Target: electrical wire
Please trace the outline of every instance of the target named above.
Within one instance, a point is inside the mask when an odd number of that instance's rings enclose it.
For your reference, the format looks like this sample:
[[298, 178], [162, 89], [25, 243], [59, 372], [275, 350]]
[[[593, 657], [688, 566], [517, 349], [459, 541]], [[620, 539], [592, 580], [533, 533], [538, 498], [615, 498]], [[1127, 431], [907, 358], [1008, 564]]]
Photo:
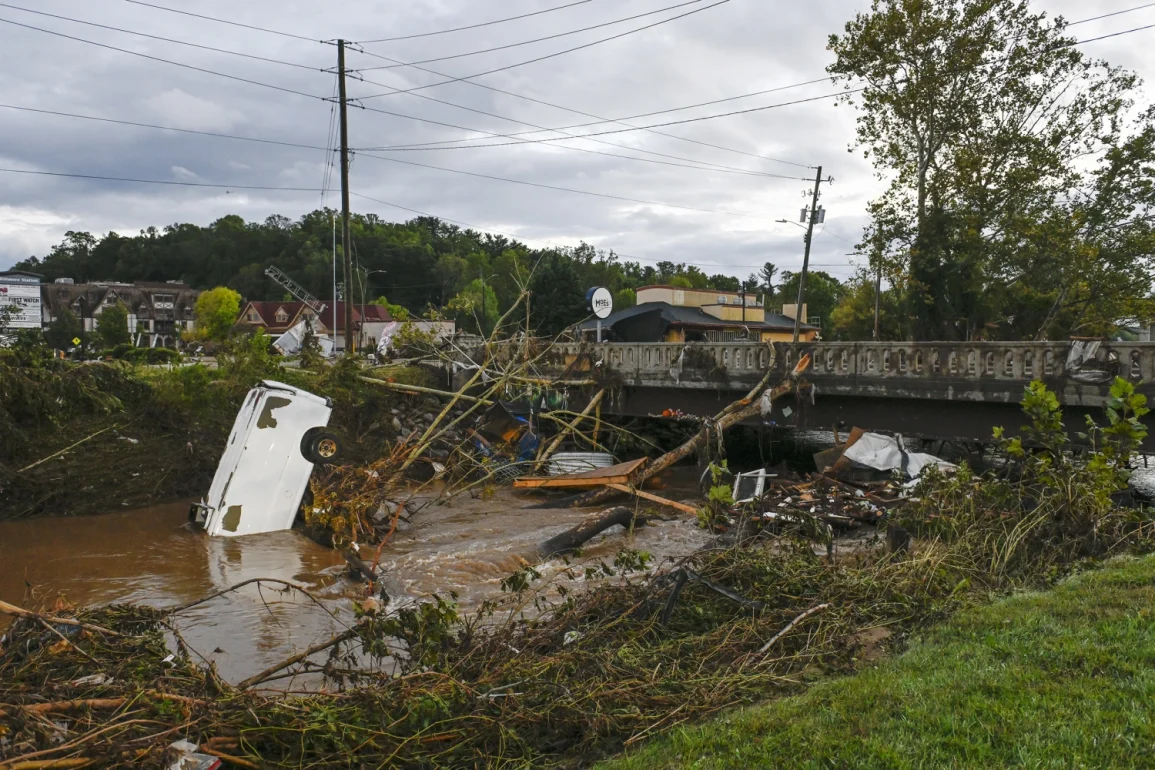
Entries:
[[[560, 149], [649, 163], [696, 170], [771, 178], [796, 180], [798, 178], [765, 172], [747, 170], [683, 158], [612, 143], [604, 142], [594, 139], [600, 143], [644, 153], [686, 161], [682, 163], [644, 158], [565, 145], [559, 145]], [[438, 125], [485, 133], [477, 129], [470, 129], [424, 118], [365, 106], [367, 111]], [[569, 138], [582, 139], [582, 135], [574, 135], [570, 137], [558, 137], [559, 141]], [[365, 148], [380, 151], [393, 151], [393, 148]], [[508, 145], [530, 144], [533, 142], [513, 142]]]
[[71, 173], [5, 168], [0, 168], [0, 173], [6, 173], [106, 181], [173, 186], [225, 189], [230, 190], [254, 190], [300, 192], [319, 192], [319, 188], [299, 187], [286, 187], [247, 185], [236, 185], [145, 179]]
[[[703, 2], [703, 0], [688, 0], [678, 4], [647, 12], [560, 33], [490, 48], [421, 60], [411, 63], [417, 65], [470, 57], [514, 48], [569, 36], [630, 21]], [[410, 66], [406, 64], [396, 64], [392, 65], [358, 69], [361, 72]]]
[[[776, 87], [759, 91], [688, 105], [643, 113], [611, 119], [604, 119], [552, 128], [544, 128], [537, 130], [495, 135], [489, 138], [517, 138], [539, 133], [543, 131], [560, 132], [576, 129], [649, 117], [744, 99], [825, 82], [833, 80], [832, 75], [808, 81]], [[416, 148], [472, 141], [482, 137], [440, 141], [408, 145], [404, 145], [405, 148]], [[672, 135], [655, 132], [661, 135], [684, 140], [697, 142]], [[714, 145], [706, 145], [734, 152], [736, 151]], [[779, 159], [771, 159], [777, 162], [790, 163]], [[791, 164], [807, 168], [812, 168], [801, 164]]]
[[1155, 2], [1142, 5], [1114, 12], [1070, 22], [1065, 26], [1069, 27], [1091, 22], [1107, 18], [1125, 14], [1155, 6]]
[[413, 39], [439, 35], [489, 26], [541, 15], [592, 2], [594, 0], [578, 0], [564, 5], [496, 20], [459, 27], [424, 33], [362, 41], [357, 41], [362, 45]]
[[[813, 102], [861, 92], [866, 88], [862, 87], [822, 95], [740, 110], [643, 126], [637, 126], [568, 136], [497, 143], [492, 143], [442, 148], [443, 149], [468, 149], [557, 142], [573, 138], [588, 138], [670, 126], [681, 125], [752, 113]], [[397, 151], [419, 149], [423, 148], [389, 147], [368, 148], [373, 151]], [[796, 178], [805, 181], [813, 181], [802, 178]]]
[[358, 157], [366, 158], [450, 173], [557, 191], [647, 205], [705, 213], [739, 217], [762, 218], [762, 215], [746, 214], [721, 210], [707, 209], [645, 200], [594, 192], [496, 176], [487, 174], [437, 166], [359, 152]]
[[[410, 93], [414, 97], [474, 113], [532, 127], [537, 130], [526, 132], [519, 132], [519, 135], [540, 133], [544, 131], [565, 133], [562, 129], [552, 129], [522, 120], [456, 103], [419, 93]], [[754, 174], [761, 173], [710, 162], [697, 160], [597, 139], [591, 139], [590, 141], [608, 146], [683, 162], [697, 164], [711, 169], [724, 170], [736, 173]], [[422, 120], [406, 114], [387, 111], [376, 108], [359, 105], [368, 111], [381, 113], [409, 119]], [[566, 149], [638, 160], [644, 159], [610, 153], [599, 152], [581, 148], [565, 146]], [[473, 141], [484, 137], [474, 137], [464, 140], [448, 140], [444, 142], [422, 143], [415, 145], [402, 145], [406, 148], [413, 147], [424, 147], [430, 144], [445, 144], [466, 141]], [[462, 129], [494, 138], [504, 138], [511, 135], [484, 131], [479, 129]], [[372, 80], [363, 81], [384, 87], [390, 87]], [[417, 68], [427, 72], [435, 72], [418, 66]], [[569, 135], [579, 139], [581, 135]], [[695, 143], [702, 144], [693, 140], [687, 140]]]
[[[337, 140], [336, 102], [330, 104], [330, 116], [327, 134], [327, 145], [325, 151], [325, 169], [323, 173], [322, 187], [320, 204], [322, 209], [325, 208], [326, 196], [330, 189], [334, 167], [335, 147]], [[335, 99], [339, 89], [338, 76], [334, 76], [333, 95]]]
[[[627, 126], [631, 125], [621, 121], [624, 119], [609, 119], [590, 113], [492, 86], [470, 80], [462, 80], [463, 83], [485, 90], [510, 96], [533, 103], [588, 117], [595, 118], [595, 122], [587, 125], [595, 125], [599, 123], [617, 123]], [[660, 131], [650, 131], [650, 133], [688, 143], [741, 155], [803, 168], [811, 168], [812, 166], [769, 156], [736, 149]], [[452, 107], [475, 112], [479, 111], [466, 106], [442, 100], [434, 100]], [[361, 51], [362, 54], [393, 62], [402, 63], [395, 59], [368, 51]], [[415, 69], [442, 77], [452, 77], [438, 71], [415, 65]], [[421, 98], [431, 98], [426, 95], [420, 94], [413, 91], [394, 88], [391, 93], [406, 93]], [[481, 113], [503, 119], [513, 121], [513, 119], [490, 113]], [[792, 85], [770, 90], [766, 92], [796, 87]], [[660, 154], [650, 151], [631, 148], [648, 154]], [[833, 78], [827, 77], [810, 82], [822, 82]], [[451, 142], [472, 141], [472, 138], [461, 140], [450, 140]], [[727, 101], [745, 97], [733, 97], [719, 101]], [[567, 127], [560, 129], [548, 129], [555, 132], [564, 131]], [[677, 110], [667, 110], [656, 113], [668, 112]], [[811, 84], [804, 83], [797, 86]], [[532, 134], [537, 132], [523, 132]], [[415, 146], [426, 146], [423, 144]], [[371, 83], [375, 81], [365, 81]]]
[[363, 100], [422, 90], [452, 83], [471, 80], [475, 78], [508, 70], [550, 59], [581, 50], [643, 31], [687, 17], [719, 6], [730, 2], [730, 0], [718, 0], [710, 5], [690, 11], [612, 36], [561, 51], [556, 52], [528, 60], [504, 66], [467, 76], [449, 78], [443, 81], [418, 86], [408, 89], [373, 95], [359, 98]]
[[259, 61], [319, 72], [324, 72], [325, 68], [254, 55], [190, 42], [111, 26], [55, 14], [30, 9], [6, 3], [0, 1], [0, 6], [28, 13], [74, 23], [175, 44], [236, 56]]
[[326, 148], [315, 145], [227, 134], [223, 133], [189, 129], [80, 114], [0, 103], [0, 109], [8, 109], [33, 113], [86, 120], [134, 127], [154, 129], [188, 134], [205, 136], [311, 150], [325, 150]]
[[166, 59], [62, 33], [6, 19], [0, 17], [0, 23], [4, 23], [91, 45], [102, 48], [132, 55], [154, 61], [168, 64], [215, 76], [259, 86], [312, 99], [322, 100], [322, 97], [296, 90], [195, 66]]
[[163, 6], [140, 0], [123, 0], [129, 3], [187, 16], [252, 30], [305, 41], [325, 43], [327, 41], [314, 38], [233, 21]]

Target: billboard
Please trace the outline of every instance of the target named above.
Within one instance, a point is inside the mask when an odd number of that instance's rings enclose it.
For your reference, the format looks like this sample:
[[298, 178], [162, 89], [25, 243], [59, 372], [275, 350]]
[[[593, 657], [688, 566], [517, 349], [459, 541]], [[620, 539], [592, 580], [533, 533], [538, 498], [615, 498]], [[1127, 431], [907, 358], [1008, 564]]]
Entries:
[[16, 284], [0, 283], [0, 327], [8, 329], [40, 329], [42, 324], [41, 297], [41, 289], [39, 284]]

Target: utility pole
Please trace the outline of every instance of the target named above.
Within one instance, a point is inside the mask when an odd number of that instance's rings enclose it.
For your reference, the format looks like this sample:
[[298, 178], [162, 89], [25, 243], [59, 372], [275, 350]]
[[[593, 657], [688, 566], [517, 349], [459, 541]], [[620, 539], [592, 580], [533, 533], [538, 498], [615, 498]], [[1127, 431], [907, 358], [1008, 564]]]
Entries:
[[882, 266], [881, 255], [879, 255], [876, 273], [876, 285], [874, 315], [874, 324], [873, 337], [874, 341], [880, 341], [880, 303], [882, 272]]
[[484, 324], [485, 324], [486, 314], [487, 309], [486, 294], [484, 271], [479, 271], [479, 276], [481, 296], [481, 316], [479, 320], [479, 332], [484, 338], [486, 335]]
[[346, 355], [352, 355], [354, 351], [353, 314], [350, 292], [352, 286], [351, 279], [352, 273], [350, 219], [349, 160], [346, 78], [345, 57], [345, 40], [338, 39], [338, 75], [339, 97], [340, 134], [341, 195], [342, 199], [342, 240], [345, 290], [345, 339]]
[[822, 180], [822, 167], [818, 165], [809, 213], [807, 232], [805, 237], [804, 260], [800, 277], [794, 321], [793, 342], [797, 345], [800, 335], [801, 318], [804, 305], [807, 274], [814, 226], [818, 219], [818, 208], [819, 190]]

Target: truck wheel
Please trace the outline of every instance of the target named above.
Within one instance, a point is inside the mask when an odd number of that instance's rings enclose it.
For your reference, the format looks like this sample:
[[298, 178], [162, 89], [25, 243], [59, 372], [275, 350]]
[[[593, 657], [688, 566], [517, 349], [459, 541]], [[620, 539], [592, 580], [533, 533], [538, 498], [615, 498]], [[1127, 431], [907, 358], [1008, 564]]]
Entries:
[[322, 429], [312, 429], [306, 433], [302, 441], [301, 450], [304, 457], [311, 462], [318, 465], [333, 464], [340, 455], [341, 447], [340, 441], [336, 435]]

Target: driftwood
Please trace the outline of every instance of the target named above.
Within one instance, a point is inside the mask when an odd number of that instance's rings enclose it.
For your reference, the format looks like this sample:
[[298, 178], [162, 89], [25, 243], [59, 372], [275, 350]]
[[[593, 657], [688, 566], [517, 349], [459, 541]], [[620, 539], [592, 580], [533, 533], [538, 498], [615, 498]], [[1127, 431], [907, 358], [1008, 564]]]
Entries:
[[[638, 486], [704, 447], [711, 436], [715, 436], [736, 425], [761, 413], [761, 397], [772, 374], [768, 371], [761, 382], [750, 391], [745, 397], [734, 402], [712, 418], [705, 421], [703, 428], [688, 441], [649, 464], [636, 480]], [[575, 497], [569, 503], [569, 507], [586, 507], [600, 504], [622, 493], [617, 489], [605, 488]], [[791, 374], [771, 391], [771, 400], [777, 399], [792, 391], [798, 378], [810, 365], [810, 355], [804, 355]]]
[[603, 511], [588, 518], [576, 527], [559, 534], [539, 545], [538, 554], [541, 558], [546, 559], [580, 547], [594, 537], [609, 528], [618, 525], [628, 529], [636, 525], [645, 524], [644, 519], [635, 516], [634, 512], [623, 505]]
[[98, 626], [81, 622], [71, 618], [64, 618], [44, 615], [26, 610], [0, 600], [0, 613], [49, 623], [55, 625], [62, 625], [73, 626], [111, 636], [122, 636], [117, 632]]
[[761, 654], [769, 650], [774, 644], [791, 630], [799, 623], [811, 615], [816, 614], [830, 607], [830, 603], [824, 603], [811, 608], [800, 614], [784, 628], [761, 647], [758, 652]]
[[642, 499], [686, 513], [693, 515], [698, 514], [698, 509], [692, 506], [688, 505], [665, 498], [628, 485], [617, 483], [610, 483], [605, 485], [610, 488], [615, 489], [621, 492], [633, 495]]
[[576, 430], [578, 425], [592, 413], [600, 404], [606, 392], [603, 388], [596, 394], [582, 412], [560, 431], [550, 444], [539, 453], [537, 460], [539, 464], [544, 463], [552, 456], [566, 437]]

